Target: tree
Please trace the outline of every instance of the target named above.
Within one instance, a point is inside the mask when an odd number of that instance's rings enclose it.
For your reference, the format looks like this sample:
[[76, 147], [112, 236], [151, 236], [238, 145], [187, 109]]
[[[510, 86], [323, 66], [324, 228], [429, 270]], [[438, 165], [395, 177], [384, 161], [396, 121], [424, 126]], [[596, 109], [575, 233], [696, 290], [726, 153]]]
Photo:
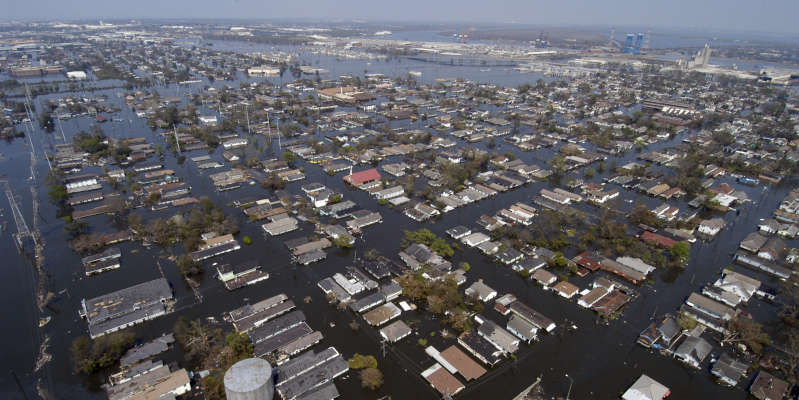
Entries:
[[551, 267], [559, 269], [565, 268], [568, 264], [568, 262], [561, 252], [557, 252], [556, 254], [548, 263]]
[[88, 231], [89, 226], [87, 222], [79, 221], [75, 220], [69, 216], [65, 216], [64, 219], [66, 222], [64, 229], [70, 238], [73, 238]]
[[381, 371], [376, 368], [366, 368], [360, 372], [361, 382], [361, 386], [368, 389], [375, 390], [381, 387], [383, 383], [383, 375]]
[[115, 332], [98, 338], [93, 341], [85, 336], [81, 336], [73, 340], [70, 350], [74, 367], [76, 371], [88, 374], [94, 373], [117, 364], [122, 355], [133, 345], [135, 337], [131, 332]]
[[684, 312], [680, 312], [679, 316], [677, 321], [679, 326], [684, 330], [691, 330], [697, 326], [697, 321], [692, 317]]
[[41, 129], [45, 129], [48, 132], [53, 132], [55, 128], [54, 119], [49, 111], [44, 111], [39, 118], [39, 125]]
[[682, 263], [687, 262], [690, 256], [690, 245], [686, 242], [677, 242], [670, 250], [671, 255], [677, 259]]
[[48, 191], [48, 195], [53, 203], [59, 203], [66, 199], [68, 195], [65, 186], [56, 184], [50, 186], [50, 190]]
[[231, 333], [226, 336], [226, 345], [232, 349], [234, 358], [238, 359], [242, 359], [249, 358], [253, 356], [253, 346], [252, 342], [249, 337], [245, 334], [241, 333]]
[[173, 328], [178, 342], [180, 343], [189, 359], [195, 359], [207, 357], [211, 353], [213, 348], [221, 338], [221, 329], [211, 327], [204, 324], [199, 320], [195, 320], [189, 321], [183, 317], [180, 317]]
[[745, 345], [755, 353], [760, 354], [765, 346], [770, 344], [771, 340], [768, 334], [762, 331], [762, 326], [751, 318], [745, 317], [739, 315], [726, 323], [726, 330], [720, 342], [720, 345], [740, 343]]
[[442, 257], [451, 257], [455, 252], [445, 239], [438, 237], [427, 228], [423, 228], [416, 231], [405, 231], [405, 241], [408, 242], [424, 244], [425, 245]]
[[639, 198], [634, 206], [632, 211], [630, 212], [629, 217], [630, 221], [637, 224], [643, 224], [652, 226], [656, 226], [659, 222], [656, 215], [649, 210], [645, 203], [643, 203]]
[[190, 276], [199, 274], [202, 270], [201, 265], [197, 262], [190, 256], [185, 254], [179, 258], [177, 262], [177, 266], [181, 274], [185, 276]]
[[341, 235], [335, 238], [334, 237], [333, 243], [334, 245], [340, 248], [350, 248], [354, 247], [354, 244], [349, 236], [348, 236]]
[[368, 368], [377, 368], [378, 364], [376, 358], [371, 355], [363, 355], [356, 353], [353, 357], [348, 360], [348, 364], [351, 369], [358, 370]]
[[293, 165], [296, 160], [296, 155], [290, 151], [286, 151], [282, 153], [282, 157], [285, 162], [290, 165]]
[[788, 377], [791, 382], [796, 382], [799, 371], [799, 331], [796, 329], [791, 329], [787, 334], [787, 338], [783, 348], [786, 355], [785, 360], [784, 360], [787, 366], [787, 371]]

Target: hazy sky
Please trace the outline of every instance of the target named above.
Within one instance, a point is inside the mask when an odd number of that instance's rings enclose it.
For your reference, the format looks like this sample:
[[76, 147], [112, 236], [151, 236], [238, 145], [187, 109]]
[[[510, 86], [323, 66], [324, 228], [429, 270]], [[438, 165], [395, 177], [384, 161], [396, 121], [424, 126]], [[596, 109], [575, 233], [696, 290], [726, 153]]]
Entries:
[[799, 24], [795, 21], [799, 12], [799, 0], [766, 0], [762, 1], [724, 0], [563, 0], [556, 1], [520, 0], [288, 0], [281, 1], [269, 0], [0, 0], [0, 19], [26, 19], [135, 18], [158, 17], [181, 18], [291, 18], [392, 20], [413, 21], [514, 22], [523, 24], [617, 26], [685, 27], [718, 30], [799, 33]]

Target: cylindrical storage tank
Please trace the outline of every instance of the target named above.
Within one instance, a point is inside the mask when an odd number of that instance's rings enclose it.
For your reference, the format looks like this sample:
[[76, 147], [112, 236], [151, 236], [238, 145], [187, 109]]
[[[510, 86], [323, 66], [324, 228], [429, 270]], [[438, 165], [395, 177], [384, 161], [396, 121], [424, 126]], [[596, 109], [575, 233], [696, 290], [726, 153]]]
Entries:
[[238, 362], [227, 370], [224, 376], [225, 391], [227, 400], [272, 400], [274, 395], [274, 386], [272, 376], [272, 368], [268, 362], [259, 358], [250, 358]]

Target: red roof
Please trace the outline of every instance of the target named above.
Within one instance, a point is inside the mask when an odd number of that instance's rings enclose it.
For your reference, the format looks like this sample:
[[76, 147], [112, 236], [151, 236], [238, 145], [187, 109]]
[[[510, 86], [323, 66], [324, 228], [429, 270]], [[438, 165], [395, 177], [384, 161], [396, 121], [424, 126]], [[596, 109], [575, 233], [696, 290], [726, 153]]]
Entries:
[[597, 257], [592, 257], [586, 250], [572, 260], [579, 265], [592, 271], [595, 271], [601, 268], [601, 259]]
[[673, 240], [668, 238], [661, 235], [646, 231], [641, 235], [641, 239], [647, 242], [662, 246], [663, 247], [670, 248], [677, 243]]
[[360, 185], [364, 183], [380, 180], [381, 176], [377, 169], [373, 168], [367, 170], [356, 172], [350, 175], [345, 176], [344, 179], [347, 182], [353, 185]]

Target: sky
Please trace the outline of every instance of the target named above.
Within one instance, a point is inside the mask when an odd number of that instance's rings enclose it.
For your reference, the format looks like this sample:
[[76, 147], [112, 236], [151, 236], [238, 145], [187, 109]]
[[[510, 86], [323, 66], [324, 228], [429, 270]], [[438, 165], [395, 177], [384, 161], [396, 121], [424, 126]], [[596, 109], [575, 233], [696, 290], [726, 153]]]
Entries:
[[73, 19], [96, 18], [235, 18], [258, 19], [306, 18], [324, 20], [379, 20], [431, 22], [510, 23], [557, 26], [645, 26], [655, 28], [686, 28], [732, 32], [743, 31], [799, 34], [799, 24], [795, 21], [799, 12], [799, 0], [661, 0], [655, 1], [637, 0], [566, 0], [552, 1], [528, 0], [281, 0], [0, 0], [0, 19]]

